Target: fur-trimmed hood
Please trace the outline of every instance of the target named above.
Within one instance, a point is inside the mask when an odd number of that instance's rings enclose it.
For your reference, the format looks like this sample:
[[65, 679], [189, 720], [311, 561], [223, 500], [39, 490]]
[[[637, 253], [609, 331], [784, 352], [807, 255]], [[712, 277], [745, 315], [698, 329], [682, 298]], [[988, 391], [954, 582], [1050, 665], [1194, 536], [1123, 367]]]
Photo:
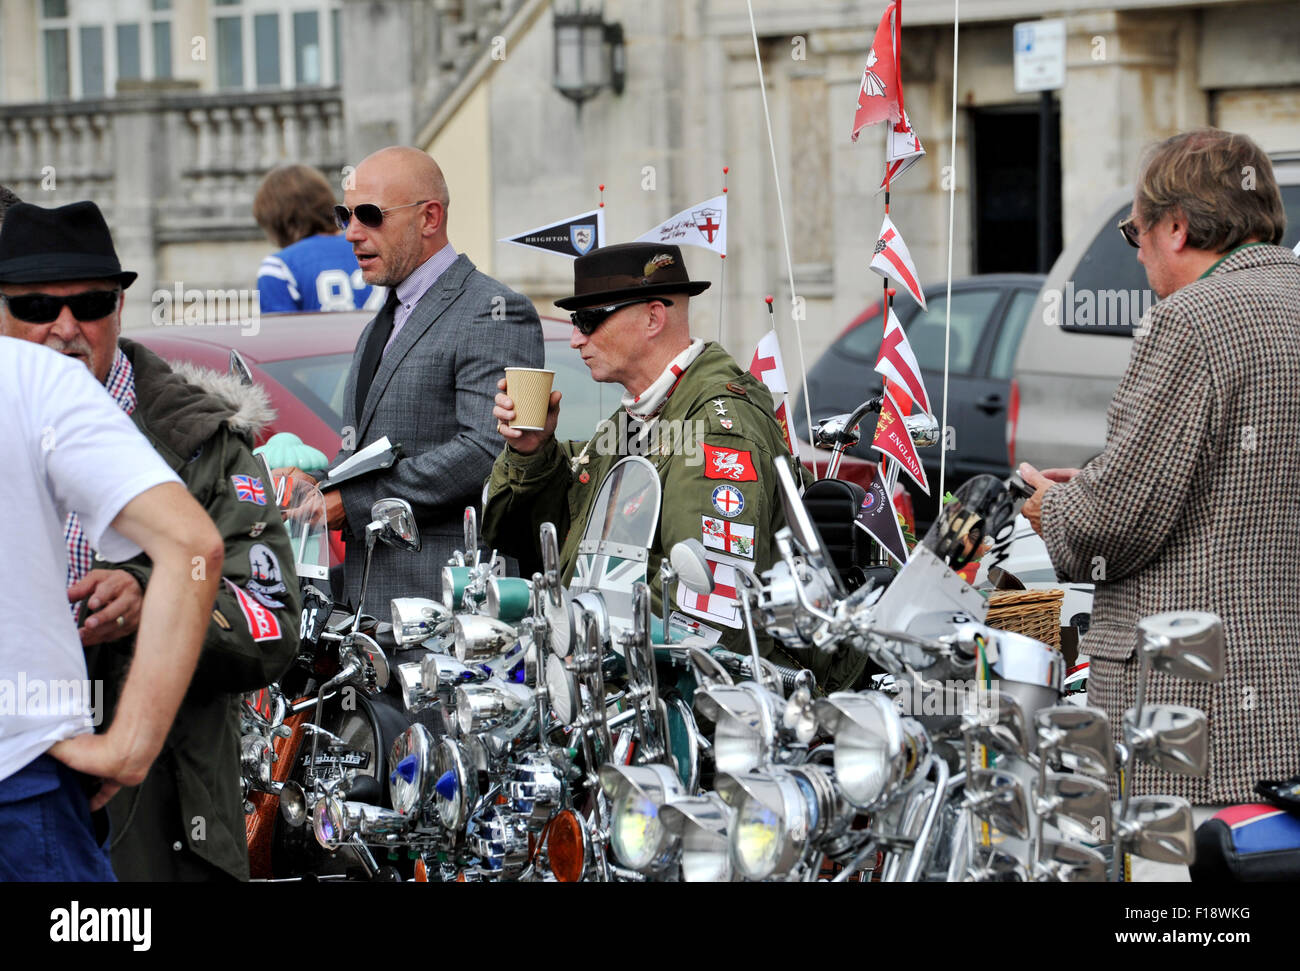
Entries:
[[251, 444], [277, 417], [266, 390], [258, 385], [242, 385], [236, 377], [186, 362], [169, 363], [147, 348], [127, 339], [121, 339], [118, 344], [134, 368], [138, 416], [144, 425], [182, 458], [190, 456], [222, 426]]

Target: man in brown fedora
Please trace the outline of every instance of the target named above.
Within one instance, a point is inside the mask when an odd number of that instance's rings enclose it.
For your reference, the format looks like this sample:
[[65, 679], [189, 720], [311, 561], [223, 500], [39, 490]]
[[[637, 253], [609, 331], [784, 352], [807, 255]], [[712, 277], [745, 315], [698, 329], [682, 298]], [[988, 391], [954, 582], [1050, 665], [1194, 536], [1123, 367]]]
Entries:
[[[655, 466], [663, 491], [659, 529], [654, 531], [646, 570], [656, 617], [661, 615], [660, 562], [676, 542], [691, 538], [703, 542], [717, 588], [711, 597], [696, 597], [670, 590], [674, 634], [693, 633], [742, 653], [750, 649], [735, 591], [737, 565], [759, 573], [772, 565], [775, 552], [773, 537], [784, 521], [775, 483], [774, 459], [794, 463], [773, 414], [771, 394], [718, 344], [691, 337], [688, 305], [710, 282], [690, 280], [678, 246], [637, 242], [597, 248], [574, 261], [574, 295], [555, 302], [573, 317], [572, 347], [579, 351], [596, 381], [620, 384], [625, 390], [620, 410], [599, 425], [590, 441], [560, 442], [554, 439], [562, 392], [553, 390], [544, 431], [523, 431], [508, 427], [516, 412], [502, 380], [493, 411], [507, 444], [493, 466], [483, 518], [486, 543], [520, 559], [524, 573], [539, 561], [539, 526], [548, 520], [558, 528], [564, 582], [572, 580], [580, 543], [597, 491], [609, 470], [626, 455], [641, 454]], [[760, 647], [780, 663], [800, 665], [764, 640]]]

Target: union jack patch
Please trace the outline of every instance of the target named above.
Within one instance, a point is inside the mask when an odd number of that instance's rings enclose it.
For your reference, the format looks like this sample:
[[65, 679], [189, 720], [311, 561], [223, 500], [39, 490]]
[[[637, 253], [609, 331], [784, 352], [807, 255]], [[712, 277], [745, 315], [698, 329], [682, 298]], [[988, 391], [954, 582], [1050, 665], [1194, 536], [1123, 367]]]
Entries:
[[235, 490], [237, 500], [262, 506], [266, 506], [266, 493], [260, 478], [249, 475], [232, 475], [231, 480]]

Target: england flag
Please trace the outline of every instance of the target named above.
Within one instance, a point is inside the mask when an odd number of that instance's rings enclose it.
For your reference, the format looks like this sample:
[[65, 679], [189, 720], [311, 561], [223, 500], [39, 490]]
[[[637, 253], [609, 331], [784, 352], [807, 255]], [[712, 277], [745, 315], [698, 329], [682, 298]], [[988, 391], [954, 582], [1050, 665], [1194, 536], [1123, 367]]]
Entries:
[[[933, 414], [919, 364], [907, 340], [906, 335], [891, 307], [887, 311], [887, 319], [878, 360], [874, 370], [901, 386], [907, 393], [907, 397], [921, 406], [927, 414]], [[901, 414], [906, 416], [910, 410], [910, 403], [900, 403]]]
[[887, 214], [883, 221], [879, 236], [870, 265], [871, 269], [883, 276], [893, 279], [902, 285], [922, 308], [926, 309], [926, 302], [919, 283], [919, 279], [905, 242]]

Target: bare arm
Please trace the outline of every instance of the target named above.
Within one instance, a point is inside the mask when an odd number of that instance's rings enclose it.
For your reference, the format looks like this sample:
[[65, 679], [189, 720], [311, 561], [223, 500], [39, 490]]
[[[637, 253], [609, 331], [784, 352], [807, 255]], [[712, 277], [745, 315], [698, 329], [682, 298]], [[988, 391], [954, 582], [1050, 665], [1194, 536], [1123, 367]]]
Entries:
[[150, 488], [130, 501], [111, 523], [116, 532], [140, 546], [153, 563], [152, 577], [145, 593], [133, 659], [112, 724], [104, 734], [82, 735], [60, 742], [49, 753], [74, 769], [104, 778], [104, 786], [91, 802], [92, 809], [101, 807], [121, 786], [141, 783], [162, 746], [192, 676], [206, 632], [221, 575], [224, 550], [222, 537], [205, 512], [181, 484], [167, 483]]

